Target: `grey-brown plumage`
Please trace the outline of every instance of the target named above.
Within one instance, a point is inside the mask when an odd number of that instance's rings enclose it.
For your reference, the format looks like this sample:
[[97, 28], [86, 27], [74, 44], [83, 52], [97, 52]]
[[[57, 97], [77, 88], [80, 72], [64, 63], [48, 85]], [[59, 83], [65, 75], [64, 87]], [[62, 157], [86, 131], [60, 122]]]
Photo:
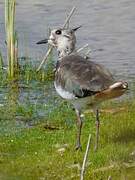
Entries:
[[94, 93], [99, 92], [106, 89], [115, 82], [114, 78], [112, 77], [111, 73], [102, 66], [91, 61], [86, 60], [82, 57], [78, 55], [71, 55], [63, 57], [57, 68], [55, 78], [56, 84], [61, 86], [64, 89], [70, 92], [71, 93], [75, 94], [75, 96], [83, 97], [86, 90]]
[[[99, 116], [98, 105], [102, 102], [106, 100], [118, 97], [122, 95], [127, 89], [128, 85], [126, 82], [116, 81], [115, 80], [109, 71], [102, 66], [92, 61], [87, 60], [81, 56], [76, 53], [75, 49], [76, 39], [75, 34], [75, 30], [69, 29], [68, 30], [64, 29], [56, 29], [52, 31], [51, 30], [51, 34], [49, 38], [48, 42], [57, 49], [59, 59], [58, 57], [55, 75], [55, 83], [54, 81], [55, 88], [58, 93], [62, 98], [66, 99], [71, 102], [74, 106], [76, 112], [77, 118], [77, 125], [78, 129], [77, 138], [77, 144], [76, 149], [82, 148], [81, 147], [80, 139], [81, 135], [82, 123], [82, 119], [81, 115], [82, 111], [86, 109], [93, 108], [96, 113], [96, 125], [97, 129], [96, 134], [96, 143], [95, 150], [98, 146], [99, 126]], [[44, 41], [39, 41], [42, 42]]]

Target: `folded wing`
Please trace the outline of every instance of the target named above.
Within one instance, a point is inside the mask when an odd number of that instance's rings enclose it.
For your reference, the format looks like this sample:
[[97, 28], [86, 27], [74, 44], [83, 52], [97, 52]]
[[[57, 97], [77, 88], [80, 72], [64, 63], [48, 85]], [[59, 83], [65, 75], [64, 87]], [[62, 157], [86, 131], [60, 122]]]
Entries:
[[56, 72], [56, 77], [55, 75], [57, 85], [60, 85], [64, 90], [74, 94], [77, 97], [83, 97], [90, 96], [96, 94], [96, 93], [106, 89], [115, 82], [115, 81], [110, 72], [102, 66], [91, 61], [89, 61], [78, 55], [71, 55], [69, 56], [65, 56], [62, 60]]

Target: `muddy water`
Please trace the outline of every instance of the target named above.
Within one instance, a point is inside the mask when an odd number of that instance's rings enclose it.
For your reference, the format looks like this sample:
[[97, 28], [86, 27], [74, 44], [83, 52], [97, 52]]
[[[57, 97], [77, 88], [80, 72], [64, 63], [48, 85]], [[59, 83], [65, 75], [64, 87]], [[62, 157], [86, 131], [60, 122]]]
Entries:
[[[120, 77], [130, 80], [134, 78], [135, 72], [135, 0], [84, 0], [86, 1], [78, 0], [68, 0], [70, 1], [62, 0], [57, 1], [55, 0], [17, 0], [17, 9], [16, 24], [16, 28], [19, 33], [20, 45], [20, 56], [24, 56], [28, 55], [34, 60], [39, 60], [44, 54], [46, 49], [45, 46], [37, 46], [35, 43], [39, 40], [47, 36], [47, 31], [48, 27], [54, 28], [52, 27], [60, 26], [63, 22], [65, 16], [65, 12], [67, 12], [75, 5], [77, 9], [76, 13], [72, 19], [72, 26], [83, 25], [82, 29], [78, 30], [77, 34], [78, 44], [79, 47], [87, 43], [89, 43], [92, 50], [92, 56], [93, 60], [103, 64], [111, 69], [112, 72]], [[0, 49], [5, 52], [5, 46], [4, 42], [5, 38], [4, 27], [4, 0], [0, 0]]]

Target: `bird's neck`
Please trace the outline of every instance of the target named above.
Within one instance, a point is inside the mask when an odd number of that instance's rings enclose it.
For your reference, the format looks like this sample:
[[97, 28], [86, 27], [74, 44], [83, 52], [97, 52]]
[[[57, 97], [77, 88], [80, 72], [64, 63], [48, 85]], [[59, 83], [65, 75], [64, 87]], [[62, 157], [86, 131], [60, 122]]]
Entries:
[[75, 50], [68, 51], [65, 49], [61, 49], [63, 50], [58, 50], [58, 57], [59, 61], [61, 61], [63, 57], [67, 56], [73, 53], [74, 51]]
[[75, 43], [74, 43], [68, 39], [65, 39], [59, 42], [57, 47], [58, 57], [59, 61], [64, 57], [69, 55], [74, 52], [75, 52]]

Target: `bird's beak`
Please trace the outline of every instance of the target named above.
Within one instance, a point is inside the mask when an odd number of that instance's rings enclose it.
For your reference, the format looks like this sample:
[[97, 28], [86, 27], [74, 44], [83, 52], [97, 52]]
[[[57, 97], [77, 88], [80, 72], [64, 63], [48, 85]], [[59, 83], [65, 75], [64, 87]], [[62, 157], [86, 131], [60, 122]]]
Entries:
[[44, 40], [39, 41], [35, 44], [44, 44], [48, 43], [48, 39], [44, 39]]
[[78, 29], [82, 27], [81, 25], [77, 27], [72, 29], [74, 32], [78, 30]]

